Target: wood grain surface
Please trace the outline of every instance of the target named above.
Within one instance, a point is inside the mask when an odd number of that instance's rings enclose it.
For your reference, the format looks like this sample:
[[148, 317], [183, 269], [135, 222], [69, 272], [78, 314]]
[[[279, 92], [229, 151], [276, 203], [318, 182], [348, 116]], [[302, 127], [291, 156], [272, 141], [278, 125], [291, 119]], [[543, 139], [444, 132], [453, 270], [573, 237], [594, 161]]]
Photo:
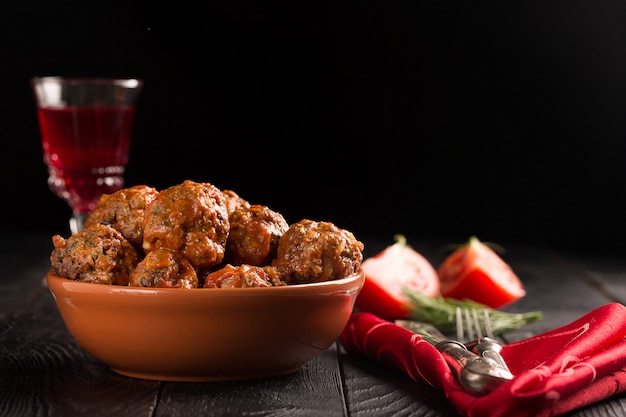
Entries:
[[[440, 391], [416, 383], [400, 372], [362, 357], [349, 354], [337, 343], [295, 373], [281, 377], [252, 381], [197, 383], [159, 382], [130, 378], [116, 374], [81, 349], [67, 332], [52, 298], [43, 281], [51, 245], [49, 236], [28, 235], [24, 236], [4, 236], [0, 244], [0, 264], [4, 266], [0, 282], [0, 417], [49, 416], [138, 416], [153, 417], [202, 415], [211, 416], [395, 416], [444, 417], [460, 416]], [[556, 253], [537, 247], [511, 245], [503, 256], [520, 276], [528, 292], [526, 296], [506, 309], [510, 311], [542, 310], [545, 319], [508, 336], [513, 340], [563, 325], [608, 302], [626, 300], [626, 261], [619, 258]], [[568, 417], [626, 416], [626, 395], [617, 395], [609, 399], [571, 412]], [[437, 264], [443, 255], [438, 244], [425, 242], [412, 245]], [[365, 241], [371, 253], [384, 246], [384, 240]]]

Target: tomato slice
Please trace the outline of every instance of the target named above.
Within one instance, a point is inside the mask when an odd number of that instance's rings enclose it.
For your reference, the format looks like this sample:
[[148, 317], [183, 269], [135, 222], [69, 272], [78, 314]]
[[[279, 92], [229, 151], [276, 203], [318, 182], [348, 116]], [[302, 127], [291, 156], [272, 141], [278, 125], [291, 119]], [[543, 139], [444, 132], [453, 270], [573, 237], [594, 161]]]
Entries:
[[403, 291], [409, 290], [430, 296], [440, 296], [439, 280], [437, 272], [429, 261], [422, 255], [407, 245], [404, 236], [398, 235], [396, 239], [396, 243], [387, 247], [376, 255], [363, 261], [361, 267], [365, 274], [365, 282], [355, 302], [355, 306], [360, 310], [369, 312], [383, 318], [392, 320], [410, 317], [412, 304]]
[[457, 249], [445, 259], [437, 270], [441, 287], [441, 294], [446, 297], [462, 300], [469, 299], [497, 309], [513, 302], [524, 296], [526, 292], [521, 281], [508, 264], [492, 249], [472, 235], [467, 244]]

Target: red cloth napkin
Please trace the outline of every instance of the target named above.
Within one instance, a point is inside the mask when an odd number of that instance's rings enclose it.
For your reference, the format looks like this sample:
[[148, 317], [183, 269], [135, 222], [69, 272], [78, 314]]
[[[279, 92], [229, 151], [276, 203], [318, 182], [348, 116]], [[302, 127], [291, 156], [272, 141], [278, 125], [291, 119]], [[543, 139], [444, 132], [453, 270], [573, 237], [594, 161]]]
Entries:
[[340, 338], [340, 342], [347, 352], [362, 354], [399, 369], [416, 381], [428, 384], [443, 391], [461, 415], [475, 417], [482, 416], [531, 417], [557, 416], [577, 408], [590, 404], [626, 390], [626, 307], [618, 303], [611, 303], [596, 309], [567, 325], [503, 347], [502, 354], [515, 377], [484, 396], [474, 396], [462, 388], [438, 350], [413, 332], [366, 312], [354, 312]]

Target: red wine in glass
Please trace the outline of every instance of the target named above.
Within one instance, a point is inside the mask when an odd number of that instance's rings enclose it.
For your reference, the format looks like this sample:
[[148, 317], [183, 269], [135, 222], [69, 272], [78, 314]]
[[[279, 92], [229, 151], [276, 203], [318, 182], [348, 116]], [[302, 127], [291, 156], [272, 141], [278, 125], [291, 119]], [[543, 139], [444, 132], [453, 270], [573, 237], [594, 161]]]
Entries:
[[51, 190], [69, 204], [73, 213], [70, 223], [71, 232], [75, 233], [81, 229], [86, 216], [95, 206], [102, 194], [109, 194], [124, 187], [123, 176], [128, 159], [135, 108], [134, 103], [142, 83], [138, 80], [72, 79], [63, 79], [56, 77], [45, 77], [31, 80], [37, 100], [37, 108], [44, 158], [49, 173], [48, 182]]

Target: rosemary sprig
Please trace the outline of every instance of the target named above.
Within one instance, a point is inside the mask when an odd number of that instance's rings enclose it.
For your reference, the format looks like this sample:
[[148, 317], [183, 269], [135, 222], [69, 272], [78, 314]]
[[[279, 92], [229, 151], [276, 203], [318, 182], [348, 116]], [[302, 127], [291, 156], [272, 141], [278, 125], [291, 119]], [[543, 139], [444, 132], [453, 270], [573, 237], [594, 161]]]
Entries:
[[534, 311], [522, 313], [511, 313], [493, 309], [483, 304], [468, 300], [459, 300], [448, 298], [427, 296], [408, 290], [405, 293], [412, 303], [411, 319], [414, 320], [432, 324], [442, 332], [446, 334], [453, 334], [456, 329], [456, 307], [469, 308], [475, 308], [479, 310], [487, 310], [491, 323], [491, 328], [495, 336], [499, 335], [511, 330], [519, 329], [525, 325], [542, 319], [543, 315], [541, 311]]

